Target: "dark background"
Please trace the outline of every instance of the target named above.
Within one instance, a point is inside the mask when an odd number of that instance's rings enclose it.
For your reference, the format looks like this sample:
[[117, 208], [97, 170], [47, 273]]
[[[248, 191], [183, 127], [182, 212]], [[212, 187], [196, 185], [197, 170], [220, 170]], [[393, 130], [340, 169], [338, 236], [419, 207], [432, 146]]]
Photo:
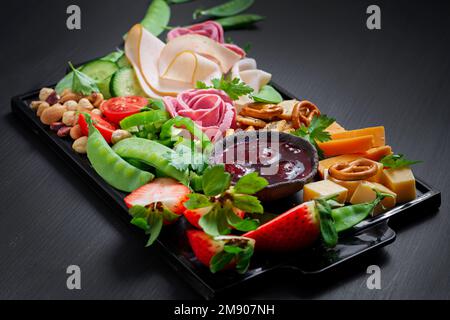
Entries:
[[[256, 29], [226, 32], [235, 42], [243, 46], [248, 42], [252, 44], [251, 56], [255, 57], [262, 69], [272, 72], [275, 81], [299, 97], [314, 101], [324, 112], [337, 118], [348, 129], [374, 125], [385, 125], [388, 142], [396, 151], [425, 162], [414, 168], [415, 174], [442, 191], [443, 203], [439, 213], [423, 212], [419, 219], [396, 226], [398, 237], [393, 244], [373, 254], [345, 265], [335, 272], [313, 279], [287, 275], [273, 277], [253, 288], [234, 294], [250, 298], [389, 299], [450, 298], [450, 227], [448, 195], [450, 180], [448, 161], [450, 154], [450, 6], [448, 1], [259, 1], [250, 11], [268, 16]], [[69, 60], [77, 63], [108, 53], [120, 44], [121, 36], [134, 23], [141, 19], [150, 1], [145, 0], [87, 1], [15, 1], [0, 4], [0, 196], [0, 298], [65, 299], [77, 298], [179, 299], [200, 298], [197, 294], [150, 249], [145, 248], [139, 231], [127, 225], [40, 140], [10, 113], [10, 97], [56, 82], [63, 74]], [[173, 7], [172, 25], [190, 24], [192, 11], [200, 5], [206, 6], [219, 2], [201, 0]], [[366, 7], [377, 3], [382, 9], [382, 31], [369, 31], [366, 27]], [[77, 3], [82, 9], [82, 31], [66, 30], [66, 7]], [[82, 272], [82, 290], [66, 290], [66, 267], [71, 264], [80, 265]], [[372, 264], [381, 266], [382, 290], [366, 289], [366, 267]]]

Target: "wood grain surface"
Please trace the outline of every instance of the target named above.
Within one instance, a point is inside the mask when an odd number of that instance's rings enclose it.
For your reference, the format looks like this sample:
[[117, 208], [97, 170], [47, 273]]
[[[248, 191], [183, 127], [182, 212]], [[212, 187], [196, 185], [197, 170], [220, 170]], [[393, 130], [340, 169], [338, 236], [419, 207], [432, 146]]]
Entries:
[[[302, 277], [294, 274], [274, 275], [263, 283], [235, 294], [252, 299], [450, 299], [450, 226], [448, 192], [450, 188], [450, 54], [449, 1], [376, 1], [382, 11], [382, 30], [370, 31], [366, 28], [366, 9], [373, 1], [318, 1], [266, 1], [258, 0], [251, 11], [268, 17], [255, 29], [227, 33], [238, 45], [252, 44], [251, 54], [262, 69], [272, 72], [275, 81], [299, 97], [313, 101], [327, 114], [335, 117], [346, 129], [380, 124], [386, 127], [387, 141], [398, 152], [425, 161], [415, 167], [415, 174], [442, 191], [443, 201], [440, 212], [423, 212], [422, 216], [392, 224], [399, 235], [393, 244], [375, 253], [347, 264], [338, 270], [316, 278]], [[150, 249], [144, 247], [145, 242], [139, 231], [126, 224], [43, 143], [10, 113], [10, 97], [57, 81], [63, 75], [67, 61], [80, 62], [108, 53], [120, 44], [121, 35], [134, 23], [140, 20], [148, 4], [147, 0], [83, 1], [17, 1], [0, 3], [1, 32], [0, 72], [0, 299], [198, 299], [198, 295]], [[195, 8], [218, 2], [200, 0], [173, 7], [172, 26], [192, 23], [191, 14]], [[68, 31], [65, 26], [67, 5], [75, 3], [82, 9], [82, 31]], [[80, 265], [82, 272], [82, 289], [71, 291], [66, 288], [66, 267], [72, 264]], [[381, 266], [382, 290], [368, 290], [366, 268], [372, 264]]]

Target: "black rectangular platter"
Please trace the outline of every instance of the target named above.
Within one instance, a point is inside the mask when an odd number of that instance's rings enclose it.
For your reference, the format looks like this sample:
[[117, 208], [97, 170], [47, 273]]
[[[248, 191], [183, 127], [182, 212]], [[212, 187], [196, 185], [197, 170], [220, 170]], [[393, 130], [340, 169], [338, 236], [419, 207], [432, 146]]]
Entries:
[[[261, 277], [269, 272], [285, 268], [293, 270], [303, 274], [317, 274], [333, 268], [350, 259], [388, 244], [395, 240], [396, 234], [387, 224], [389, 218], [419, 211], [432, 213], [440, 206], [441, 200], [440, 192], [435, 190], [420, 179], [416, 179], [417, 198], [409, 203], [399, 205], [387, 212], [362, 222], [340, 237], [338, 245], [332, 249], [323, 248], [320, 243], [309, 249], [295, 253], [280, 255], [269, 255], [255, 254], [248, 272], [243, 275], [230, 271], [215, 274], [211, 274], [209, 270], [197, 262], [190, 249], [184, 234], [188, 224], [184, 219], [171, 226], [165, 228], [157, 242], [156, 246], [162, 257], [200, 294], [208, 300], [218, 295], [226, 295], [228, 289], [247, 284], [253, 279]], [[109, 186], [91, 167], [85, 155], [79, 155], [72, 150], [70, 139], [61, 139], [46, 126], [41, 123], [39, 119], [29, 107], [29, 101], [37, 100], [38, 90], [12, 98], [12, 111], [22, 120], [56, 152], [61, 157], [71, 166], [80, 177], [124, 219], [129, 220], [128, 211], [123, 200], [125, 194]], [[269, 205], [271, 212], [280, 213], [298, 203], [301, 199], [301, 192], [295, 196]], [[293, 96], [278, 86], [271, 84], [288, 99], [293, 99]]]

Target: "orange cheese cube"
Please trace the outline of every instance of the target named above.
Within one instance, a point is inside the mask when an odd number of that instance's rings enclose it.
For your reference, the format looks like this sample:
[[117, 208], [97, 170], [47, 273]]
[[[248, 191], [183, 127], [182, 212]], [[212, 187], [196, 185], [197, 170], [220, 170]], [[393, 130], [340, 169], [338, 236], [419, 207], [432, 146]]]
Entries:
[[363, 136], [353, 137], [347, 138], [337, 139], [324, 142], [318, 142], [318, 145], [325, 155], [327, 157], [355, 153], [362, 153], [374, 146], [374, 135], [365, 135]]
[[397, 194], [397, 202], [402, 203], [407, 202], [416, 199], [416, 192], [415, 179], [411, 169], [409, 168], [399, 168], [397, 169], [387, 169], [383, 170], [382, 175], [382, 181], [386, 186]]
[[305, 202], [319, 198], [324, 197], [336, 195], [337, 196], [336, 201], [343, 203], [346, 201], [347, 195], [347, 189], [329, 180], [323, 180], [319, 181], [306, 184], [303, 189], [303, 201]]
[[379, 161], [385, 156], [393, 154], [392, 149], [390, 146], [379, 146], [381, 147], [376, 147], [369, 149], [365, 152], [361, 154], [361, 156], [367, 159], [373, 160], [375, 161]]
[[[378, 126], [376, 127], [370, 127], [361, 129], [353, 130], [342, 132], [338, 132], [331, 135], [332, 140], [341, 139], [345, 139], [354, 138], [371, 135], [374, 137], [373, 143], [373, 147], [379, 147], [385, 145], [385, 130], [383, 126]], [[360, 152], [358, 151], [353, 151], [353, 153]]]
[[391, 194], [394, 197], [387, 197], [382, 200], [380, 204], [376, 206], [374, 210], [373, 215], [377, 215], [383, 212], [383, 206], [386, 210], [394, 207], [396, 203], [396, 193], [390, 190], [383, 185], [382, 184], [364, 181], [358, 186], [350, 200], [350, 204], [358, 204], [363, 203], [370, 202], [376, 199], [376, 194], [373, 189], [383, 193]]

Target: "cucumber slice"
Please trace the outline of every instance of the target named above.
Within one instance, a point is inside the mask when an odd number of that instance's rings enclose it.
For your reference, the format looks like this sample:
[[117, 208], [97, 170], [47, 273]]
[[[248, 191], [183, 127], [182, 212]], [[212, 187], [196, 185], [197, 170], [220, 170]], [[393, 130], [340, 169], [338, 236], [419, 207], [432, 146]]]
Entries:
[[109, 88], [111, 77], [119, 68], [116, 64], [110, 61], [97, 60], [84, 65], [81, 69], [81, 71], [90, 77], [95, 80], [99, 88], [105, 99], [108, 99], [111, 95]]
[[127, 67], [131, 67], [131, 65], [128, 59], [124, 53], [116, 62], [116, 63], [120, 68]]
[[134, 71], [132, 67], [125, 67], [118, 70], [113, 76], [110, 83], [110, 90], [112, 95], [116, 97], [125, 96], [141, 96], [145, 97], [146, 95], [141, 88], [138, 80]]

